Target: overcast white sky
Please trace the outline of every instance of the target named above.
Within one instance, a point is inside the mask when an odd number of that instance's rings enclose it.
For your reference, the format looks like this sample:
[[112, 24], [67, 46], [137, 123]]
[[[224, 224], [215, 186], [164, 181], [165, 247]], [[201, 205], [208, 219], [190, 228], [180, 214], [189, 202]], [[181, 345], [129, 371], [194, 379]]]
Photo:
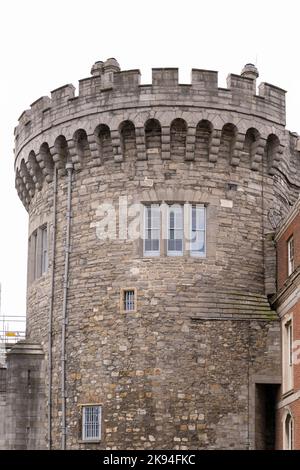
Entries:
[[142, 83], [151, 82], [151, 67], [180, 67], [180, 82], [189, 83], [191, 67], [219, 70], [219, 86], [225, 86], [227, 73], [239, 73], [246, 62], [256, 63], [260, 73], [259, 81], [267, 81], [287, 90], [287, 128], [300, 134], [300, 65], [299, 44], [300, 4], [295, 0], [252, 0], [248, 2], [240, 0], [146, 0], [58, 0], [2, 0], [0, 9], [1, 78], [0, 95], [0, 213], [1, 217], [0, 246], [0, 281], [2, 285], [2, 313], [9, 315], [25, 315], [27, 239], [27, 213], [18, 198], [14, 186], [13, 151], [13, 130], [22, 111], [39, 97], [66, 83], [73, 83], [77, 88], [78, 80], [89, 76], [91, 66], [95, 61], [115, 57], [123, 69], [138, 68], [142, 71]]

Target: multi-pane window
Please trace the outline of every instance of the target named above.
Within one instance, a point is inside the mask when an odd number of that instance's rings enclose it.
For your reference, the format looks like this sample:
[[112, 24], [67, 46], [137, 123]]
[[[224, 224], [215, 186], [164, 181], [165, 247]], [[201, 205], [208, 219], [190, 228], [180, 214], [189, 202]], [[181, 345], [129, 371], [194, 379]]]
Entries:
[[206, 254], [206, 206], [199, 204], [170, 204], [162, 203], [161, 205], [155, 204], [145, 206], [144, 211], [144, 249], [143, 251], [145, 256], [158, 256], [162, 254], [169, 256], [181, 256], [188, 253], [192, 256], [200, 256], [204, 257]]
[[160, 249], [160, 205], [152, 205], [150, 206], [145, 206], [144, 218], [145, 222], [144, 227], [144, 254], [147, 254], [149, 256], [155, 256], [159, 255]]
[[97, 440], [97, 441], [101, 439], [101, 406], [88, 405], [82, 407], [82, 440], [87, 441], [93, 441]]
[[284, 425], [285, 425], [284, 434], [284, 441], [285, 439], [284, 445], [284, 449], [287, 450], [293, 450], [293, 419], [290, 413], [288, 413], [286, 417]]
[[45, 225], [35, 230], [31, 235], [29, 239], [29, 245], [28, 268], [28, 277], [29, 283], [31, 283], [42, 275], [47, 272], [48, 268], [48, 236], [47, 227]]
[[168, 217], [168, 244], [167, 251], [168, 255], [173, 256], [182, 255], [183, 251], [183, 237], [184, 233], [183, 220], [183, 206], [177, 205], [169, 206]]
[[292, 274], [292, 273], [294, 270], [294, 240], [293, 236], [291, 237], [290, 237], [287, 243], [288, 245], [288, 275]]
[[194, 255], [204, 256], [205, 252], [206, 232], [205, 207], [200, 205], [192, 205], [191, 208], [191, 254]]
[[133, 289], [124, 289], [122, 292], [122, 297], [123, 295], [122, 302], [122, 308], [124, 312], [135, 311], [136, 309], [136, 297], [135, 290]]

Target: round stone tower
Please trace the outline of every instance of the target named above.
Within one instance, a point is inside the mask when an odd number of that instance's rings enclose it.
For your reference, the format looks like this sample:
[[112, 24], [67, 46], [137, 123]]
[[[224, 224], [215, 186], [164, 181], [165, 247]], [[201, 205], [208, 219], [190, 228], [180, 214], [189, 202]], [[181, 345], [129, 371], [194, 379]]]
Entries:
[[17, 191], [29, 214], [29, 237], [27, 315], [27, 339], [39, 343], [44, 352], [44, 409], [39, 416], [45, 447], [75, 449], [138, 449], [255, 448], [264, 445], [260, 430], [264, 421], [262, 385], [276, 387], [280, 381], [279, 325], [276, 313], [269, 306], [268, 299], [275, 291], [275, 256], [272, 233], [298, 195], [299, 158], [296, 149], [297, 136], [285, 130], [285, 91], [263, 82], [256, 93], [257, 68], [248, 63], [240, 75], [229, 74], [226, 88], [218, 88], [217, 72], [197, 69], [192, 70], [191, 84], [178, 84], [178, 70], [174, 68], [153, 69], [151, 85], [140, 85], [140, 70], [121, 71], [115, 58], [93, 64], [90, 77], [80, 80], [78, 97], [73, 85], [66, 85], [37, 100], [21, 116], [15, 132], [15, 166]]

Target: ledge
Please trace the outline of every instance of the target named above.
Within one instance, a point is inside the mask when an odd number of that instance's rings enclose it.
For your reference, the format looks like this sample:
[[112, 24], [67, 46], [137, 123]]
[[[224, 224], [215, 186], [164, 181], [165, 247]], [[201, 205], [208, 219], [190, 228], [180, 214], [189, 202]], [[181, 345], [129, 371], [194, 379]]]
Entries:
[[25, 355], [23, 354], [32, 355], [44, 355], [44, 352], [40, 344], [36, 343], [33, 343], [27, 340], [22, 340], [24, 341], [20, 341], [14, 345], [8, 353], [7, 356], [10, 356], [16, 354], [20, 354]]
[[78, 443], [81, 444], [99, 444], [104, 442], [100, 440], [93, 440], [89, 441], [83, 440], [78, 440]]

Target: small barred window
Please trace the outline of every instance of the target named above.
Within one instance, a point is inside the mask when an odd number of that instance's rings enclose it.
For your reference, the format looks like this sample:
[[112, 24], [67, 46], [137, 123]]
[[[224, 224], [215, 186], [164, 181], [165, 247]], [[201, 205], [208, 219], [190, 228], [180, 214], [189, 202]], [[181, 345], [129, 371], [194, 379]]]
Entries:
[[134, 311], [135, 309], [135, 291], [133, 290], [124, 290], [123, 293], [123, 310], [126, 311]]
[[97, 440], [97, 441], [101, 439], [101, 406], [95, 406], [89, 405], [82, 407], [82, 439], [85, 441], [93, 441]]

